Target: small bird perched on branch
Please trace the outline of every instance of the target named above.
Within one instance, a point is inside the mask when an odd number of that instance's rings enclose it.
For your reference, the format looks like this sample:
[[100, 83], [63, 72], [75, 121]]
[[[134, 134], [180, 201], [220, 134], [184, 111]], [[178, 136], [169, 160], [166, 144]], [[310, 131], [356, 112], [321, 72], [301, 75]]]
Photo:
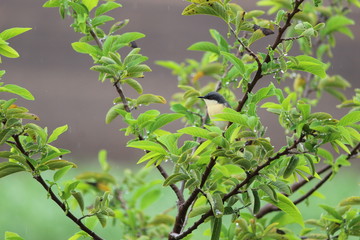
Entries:
[[[207, 107], [207, 112], [211, 120], [215, 119], [214, 118], [214, 115], [222, 113], [224, 108], [228, 108], [232, 107], [230, 105], [222, 95], [217, 92], [210, 92], [204, 96], [200, 96], [197, 98], [200, 98], [204, 100]], [[221, 129], [225, 129], [228, 123], [229, 122], [223, 121], [213, 121], [213, 123]]]

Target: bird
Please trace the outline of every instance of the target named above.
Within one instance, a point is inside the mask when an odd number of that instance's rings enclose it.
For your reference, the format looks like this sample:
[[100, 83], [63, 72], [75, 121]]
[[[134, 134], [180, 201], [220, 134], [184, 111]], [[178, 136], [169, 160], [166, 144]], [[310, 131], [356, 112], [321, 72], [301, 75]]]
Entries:
[[209, 93], [203, 96], [199, 96], [198, 98], [200, 98], [204, 100], [207, 108], [207, 111], [208, 115], [214, 124], [218, 127], [223, 130], [225, 130], [228, 124], [228, 122], [224, 121], [213, 121], [214, 117], [214, 115], [221, 113], [222, 113], [224, 108], [228, 108], [232, 107], [230, 105], [222, 95], [217, 92], [209, 92]]

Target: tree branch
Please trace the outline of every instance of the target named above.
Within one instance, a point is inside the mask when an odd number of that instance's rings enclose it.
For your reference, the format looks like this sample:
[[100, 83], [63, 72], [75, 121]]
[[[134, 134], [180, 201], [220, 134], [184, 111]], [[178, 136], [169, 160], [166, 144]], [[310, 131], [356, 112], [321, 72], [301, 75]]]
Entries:
[[[191, 205], [196, 199], [197, 196], [200, 192], [200, 190], [204, 185], [210, 174], [212, 169], [216, 163], [216, 158], [211, 158], [209, 163], [206, 168], [202, 176], [202, 178], [200, 183], [199, 188], [196, 188], [189, 197], [184, 203], [184, 204], [179, 207], [178, 214], [176, 218], [172, 233], [170, 233], [168, 239], [171, 240], [180, 239], [185, 236], [184, 233], [180, 234], [184, 226], [185, 221], [186, 223], [186, 218], [188, 210]], [[179, 239], [179, 236], [183, 236], [181, 237]]]
[[[333, 173], [333, 171], [331, 171], [320, 181], [312, 188], [305, 194], [294, 201], [292, 202], [296, 205], [300, 203], [308, 198], [326, 182], [327, 182]], [[270, 204], [268, 204], [261, 209], [260, 210], [256, 216], [257, 218], [261, 218], [270, 212], [279, 211], [280, 209]], [[308, 176], [308, 181], [304, 180], [298, 183], [293, 184], [291, 188], [293, 193], [309, 182], [315, 178], [314, 176], [310, 176], [309, 178]], [[349, 160], [349, 159], [357, 154], [360, 148], [360, 143], [358, 143], [349, 154], [348, 154], [346, 159]], [[331, 169], [332, 167], [331, 165], [327, 165], [318, 171], [317, 174], [321, 174]], [[338, 168], [342, 167], [340, 164]]]
[[[246, 177], [241, 183], [236, 186], [228, 193], [222, 198], [223, 202], [224, 202], [232, 196], [233, 196], [239, 193], [239, 189], [250, 182], [251, 179], [259, 174], [261, 170], [268, 166], [274, 161], [278, 159], [282, 156], [287, 155], [292, 149], [296, 148], [298, 144], [304, 140], [305, 136], [306, 135], [301, 135], [299, 139], [295, 141], [292, 145], [288, 147], [284, 150], [282, 152], [278, 152], [275, 156], [268, 158], [268, 160], [263, 164], [257, 167], [253, 172], [249, 173]], [[213, 214], [212, 210], [209, 210], [209, 211], [202, 215], [199, 220], [198, 220], [190, 227], [187, 230], [180, 234], [179, 233], [174, 231], [170, 234], [169, 239], [170, 240], [176, 240], [181, 239], [185, 237], [193, 231], [200, 225], [209, 217], [213, 215]], [[198, 190], [196, 194], [200, 193], [199, 192]]]
[[[278, 33], [276, 38], [275, 41], [271, 47], [272, 50], [275, 50], [279, 44], [283, 41], [282, 39], [283, 35], [288, 27], [291, 26], [291, 20], [293, 19], [294, 15], [300, 11], [299, 7], [303, 2], [305, 0], [296, 0], [295, 2], [293, 11], [287, 14], [287, 19], [283, 27], [278, 28]], [[238, 105], [236, 109], [236, 111], [240, 112], [245, 104], [248, 98], [249, 93], [251, 92], [259, 80], [263, 77], [261, 68], [258, 68], [258, 69], [251, 83], [248, 84], [248, 88], [243, 97], [238, 103]], [[268, 53], [264, 59], [264, 63], [269, 63], [271, 59], [270, 57], [270, 53]]]
[[[35, 173], [35, 167], [26, 159], [27, 164], [28, 164], [33, 172], [33, 178], [39, 182], [48, 193], [49, 194], [51, 199], [62, 209], [66, 216], [72, 220], [73, 222], [79, 226], [81, 230], [82, 230], [88, 234], [95, 240], [102, 240], [102, 238], [92, 231], [81, 222], [81, 218], [77, 218], [56, 195], [52, 190], [51, 188], [45, 181], [41, 176], [40, 174]], [[29, 155], [25, 150], [22, 145], [18, 135], [13, 135], [15, 136], [12, 136], [15, 142], [16, 147], [19, 149], [21, 153], [27, 157], [29, 157]]]

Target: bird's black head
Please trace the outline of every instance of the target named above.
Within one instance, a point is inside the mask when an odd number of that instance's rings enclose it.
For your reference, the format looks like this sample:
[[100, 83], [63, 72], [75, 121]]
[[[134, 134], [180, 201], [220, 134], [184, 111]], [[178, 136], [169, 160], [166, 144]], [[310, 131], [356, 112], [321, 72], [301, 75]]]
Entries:
[[224, 104], [228, 104], [224, 97], [220, 94], [216, 92], [210, 92], [204, 96], [199, 96], [199, 98], [211, 100], [214, 100], [218, 102], [219, 103]]

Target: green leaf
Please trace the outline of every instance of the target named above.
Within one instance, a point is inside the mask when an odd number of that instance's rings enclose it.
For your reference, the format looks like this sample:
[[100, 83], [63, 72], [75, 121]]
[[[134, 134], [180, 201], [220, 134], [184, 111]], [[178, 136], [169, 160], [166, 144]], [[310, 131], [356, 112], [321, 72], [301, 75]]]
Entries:
[[59, 136], [68, 130], [68, 125], [64, 125], [64, 126], [59, 127], [54, 130], [48, 139], [47, 143], [50, 143], [58, 139]]
[[107, 3], [102, 4], [97, 8], [95, 12], [95, 16], [98, 16], [103, 14], [107, 12], [117, 8], [122, 7], [122, 5], [118, 3], [109, 1], [110, 2], [105, 2]]
[[71, 192], [72, 196], [74, 197], [79, 205], [80, 208], [83, 213], [84, 210], [84, 200], [82, 194], [80, 192], [72, 191]]
[[106, 215], [100, 213], [96, 213], [96, 216], [100, 223], [103, 228], [106, 227], [107, 220], [106, 219]]
[[19, 56], [18, 52], [16, 50], [9, 46], [4, 44], [1, 44], [0, 47], [0, 55], [2, 55], [9, 58], [18, 58]]
[[220, 2], [220, 0], [208, 0], [210, 1], [203, 2], [199, 4], [193, 4], [189, 5], [183, 10], [182, 15], [195, 15], [199, 14], [210, 15], [222, 18], [225, 22], [229, 21], [227, 20], [229, 15], [224, 7]]
[[0, 88], [0, 92], [7, 92], [15, 94], [22, 97], [23, 98], [27, 100], [35, 100], [34, 96], [26, 89], [17, 85], [9, 84], [8, 84], [1, 87]]
[[360, 111], [352, 111], [341, 118], [338, 123], [339, 126], [347, 126], [356, 123], [360, 121]]
[[16, 163], [10, 162], [1, 162], [0, 165], [0, 178], [4, 177], [11, 174], [22, 171], [23, 171], [27, 170], [22, 166]]
[[235, 66], [238, 70], [241, 76], [242, 75], [245, 73], [245, 66], [243, 62], [238, 58], [232, 54], [227, 52], [220, 52], [221, 54], [222, 55]]
[[159, 144], [151, 141], [145, 140], [141, 140], [143, 141], [135, 141], [131, 142], [126, 146], [129, 147], [136, 148], [145, 150], [150, 151], [156, 152], [162, 154], [167, 154], [166, 150]]
[[82, 3], [85, 5], [89, 12], [95, 7], [98, 5], [99, 0], [82, 0]]
[[106, 15], [103, 15], [96, 17], [93, 19], [92, 19], [91, 23], [93, 27], [99, 26], [106, 23], [107, 22], [114, 20], [114, 18]]
[[33, 123], [30, 123], [26, 124], [24, 129], [28, 132], [30, 131], [29, 135], [30, 133], [31, 135], [32, 131], [34, 132], [36, 136], [39, 136], [42, 142], [42, 143], [46, 143], [47, 137], [48, 136], [45, 130], [39, 126]]
[[202, 206], [197, 206], [192, 209], [192, 210], [189, 214], [189, 218], [191, 218], [204, 214], [210, 210], [211, 208], [210, 206], [206, 205], [200, 205]]
[[277, 202], [278, 202], [278, 199], [277, 194], [273, 188], [266, 184], [261, 184], [259, 185], [259, 189], [260, 189], [268, 196], [269, 196], [272, 201]]
[[62, 160], [58, 159], [59, 160], [51, 160], [47, 161], [40, 165], [38, 166], [46, 166], [51, 170], [62, 169], [63, 167], [72, 166], [69, 168], [77, 168], [77, 165], [73, 163], [66, 160]]
[[277, 197], [278, 201], [273, 201], [273, 200], [269, 198], [265, 198], [266, 201], [272, 204], [291, 216], [295, 222], [304, 227], [304, 221], [300, 211], [299, 210], [293, 202], [288, 198], [282, 194], [281, 193], [277, 193]]
[[171, 175], [164, 181], [163, 186], [168, 186], [172, 184], [174, 184], [180, 181], [184, 181], [189, 179], [191, 178], [187, 175], [182, 173], [176, 173], [172, 175]]
[[161, 193], [160, 189], [154, 189], [152, 190], [151, 190], [142, 195], [142, 197], [140, 203], [140, 209], [144, 210], [145, 209], [150, 206], [160, 198], [162, 191]]
[[[222, 218], [222, 217], [224, 214], [224, 207], [221, 195], [219, 193], [215, 193], [212, 195], [211, 202], [210, 202], [211, 204], [212, 210], [215, 217], [216, 218]], [[208, 199], [209, 201], [210, 201], [210, 199]]]
[[342, 220], [342, 217], [333, 207], [321, 204], [319, 206], [324, 209], [327, 213], [339, 220]]
[[4, 40], [5, 41], [16, 36], [28, 31], [32, 29], [30, 28], [24, 28], [14, 27], [16, 28], [11, 28], [7, 29], [0, 33], [0, 39]]
[[118, 104], [111, 107], [107, 113], [105, 119], [105, 123], [108, 124], [112, 122], [119, 114], [117, 110], [122, 110], [124, 109], [124, 105], [121, 103], [122, 104]]
[[69, 165], [62, 168], [55, 172], [54, 177], [53, 175], [53, 180], [56, 182], [62, 178], [72, 167], [73, 169], [73, 164], [71, 165]]
[[104, 172], [108, 172], [110, 170], [110, 166], [107, 161], [107, 151], [105, 150], [100, 150], [98, 154], [98, 159], [101, 167]]
[[8, 128], [9, 129], [5, 129], [1, 130], [0, 135], [0, 145], [3, 145], [8, 139], [12, 137], [12, 135], [16, 134], [18, 131], [14, 129]]
[[346, 17], [342, 15], [337, 15], [330, 17], [327, 21], [325, 26], [322, 30], [320, 35], [325, 36], [333, 32], [339, 31], [342, 28], [349, 25], [354, 25], [355, 23], [353, 20]]
[[116, 43], [121, 43], [130, 44], [128, 43], [132, 42], [141, 38], [144, 38], [145, 36], [144, 34], [137, 32], [128, 32], [123, 34], [122, 34], [116, 37]]
[[218, 46], [211, 42], [203, 41], [202, 42], [198, 42], [192, 45], [188, 48], [188, 50], [199, 51], [212, 52], [218, 54], [220, 53]]
[[298, 61], [298, 65], [292, 61], [287, 63], [289, 69], [303, 71], [311, 73], [318, 76], [322, 78], [326, 78], [325, 64], [322, 62], [312, 57], [305, 55], [299, 55], [301, 56], [297, 56], [294, 58]]
[[42, 7], [47, 8], [60, 7], [62, 3], [62, 0], [48, 0], [48, 1], [44, 3]]
[[12, 232], [5, 232], [5, 239], [3, 240], [25, 240], [17, 234]]
[[171, 114], [163, 114], [159, 116], [156, 118], [154, 123], [150, 126], [149, 131], [151, 132], [155, 131], [155, 130], [160, 128], [165, 125], [169, 124], [169, 123], [174, 121], [184, 116], [183, 114], [178, 113], [175, 113]]
[[222, 224], [222, 217], [218, 218], [214, 218], [212, 221], [213, 223], [212, 225], [212, 229], [211, 240], [218, 240], [220, 239]]
[[348, 198], [347, 198], [343, 200], [340, 202], [340, 206], [356, 205], [360, 205], [360, 197], [358, 196], [353, 196]]
[[199, 127], [185, 127], [187, 128], [183, 128], [179, 130], [178, 131], [178, 132], [187, 134], [195, 137], [199, 137], [207, 139], [210, 138], [209, 133], [211, 133], [207, 130]]
[[71, 44], [74, 50], [77, 52], [86, 54], [97, 55], [100, 53], [98, 49], [95, 47], [85, 42], [75, 42]]
[[283, 174], [283, 176], [285, 179], [291, 176], [295, 170], [299, 162], [299, 157], [295, 155], [293, 155], [288, 162], [288, 164]]
[[141, 95], [137, 98], [136, 103], [138, 105], [148, 105], [154, 103], [159, 103], [164, 104], [166, 103], [166, 99], [161, 96], [157, 95], [149, 94], [145, 94]]

